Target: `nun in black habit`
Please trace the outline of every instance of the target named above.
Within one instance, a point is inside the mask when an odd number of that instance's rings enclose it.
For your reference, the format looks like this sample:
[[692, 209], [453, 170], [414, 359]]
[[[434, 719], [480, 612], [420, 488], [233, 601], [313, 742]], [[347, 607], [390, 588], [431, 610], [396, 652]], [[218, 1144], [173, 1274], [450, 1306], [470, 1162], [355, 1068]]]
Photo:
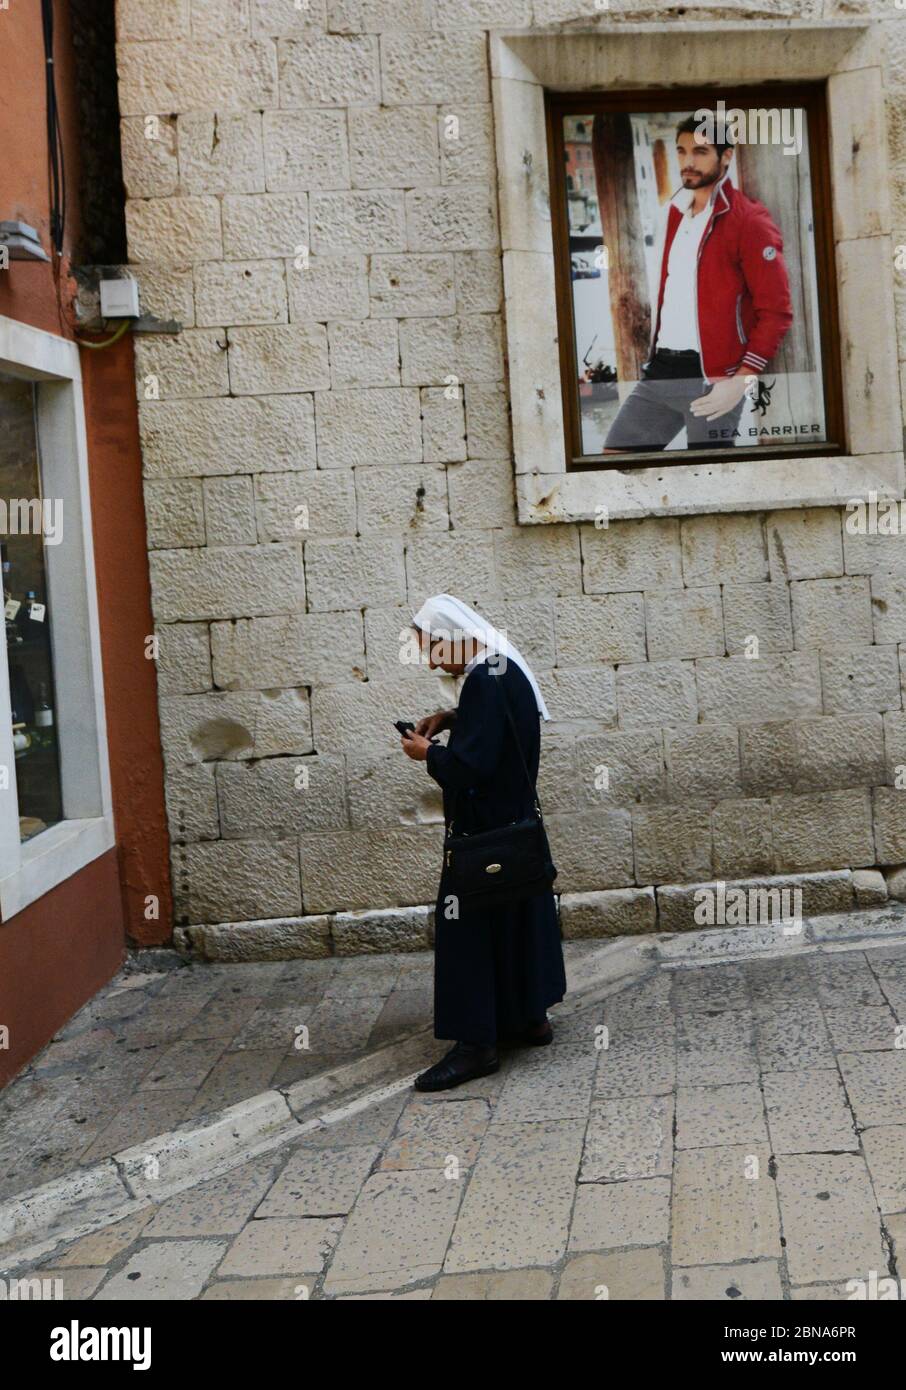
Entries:
[[[532, 814], [540, 750], [540, 718], [550, 718], [535, 678], [519, 652], [477, 613], [450, 595], [438, 595], [423, 606], [413, 621], [431, 668], [464, 677], [457, 709], [442, 711], [421, 720], [402, 740], [403, 751], [412, 759], [425, 761], [428, 773], [442, 788], [446, 826], [455, 818], [456, 833], [476, 833], [505, 825]], [[417, 1090], [440, 1091], [498, 1070], [498, 1041], [544, 1046], [553, 1039], [546, 1009], [563, 998], [567, 985], [553, 891], [493, 909], [462, 908], [445, 883], [442, 869], [435, 914], [434, 1034], [439, 1039], [455, 1041], [452, 1050], [415, 1080]], [[515, 726], [522, 758], [505, 712], [504, 694]], [[447, 746], [433, 741], [437, 732], [451, 730]]]

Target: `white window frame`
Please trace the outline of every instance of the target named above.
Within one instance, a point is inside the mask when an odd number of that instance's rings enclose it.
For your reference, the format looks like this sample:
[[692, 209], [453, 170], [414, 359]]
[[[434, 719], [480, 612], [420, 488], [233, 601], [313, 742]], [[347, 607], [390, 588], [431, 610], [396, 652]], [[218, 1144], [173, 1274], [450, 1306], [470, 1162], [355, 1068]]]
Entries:
[[[904, 494], [904, 451], [894, 304], [894, 272], [882, 68], [876, 23], [866, 20], [745, 23], [615, 24], [605, 14], [590, 33], [571, 28], [545, 33], [492, 33], [491, 60], [518, 520], [526, 524], [840, 505], [855, 497], [901, 498]], [[826, 79], [845, 429], [848, 452], [838, 456], [727, 461], [568, 471], [562, 407], [544, 92], [663, 88], [671, 75], [682, 74], [683, 85], [703, 87], [718, 81], [727, 87]]]
[[62, 501], [63, 541], [44, 546], [56, 701], [55, 722], [59, 744], [63, 820], [21, 844], [19, 836], [19, 814], [12, 733], [8, 662], [0, 659], [0, 765], [10, 768], [9, 789], [0, 792], [0, 920], [5, 922], [113, 847], [115, 838], [109, 770], [89, 492], [88, 460], [79, 352], [75, 343], [0, 315], [0, 371], [38, 384], [36, 417], [43, 496]]

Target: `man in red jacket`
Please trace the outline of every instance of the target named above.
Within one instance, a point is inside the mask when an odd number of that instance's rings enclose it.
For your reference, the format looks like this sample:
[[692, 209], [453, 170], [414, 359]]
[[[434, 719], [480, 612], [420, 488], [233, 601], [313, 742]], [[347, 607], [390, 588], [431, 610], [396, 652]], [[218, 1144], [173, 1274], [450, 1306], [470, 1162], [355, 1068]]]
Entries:
[[727, 177], [734, 146], [708, 143], [701, 132], [704, 125], [700, 112], [679, 123], [677, 144], [683, 187], [669, 203], [662, 236], [659, 285], [648, 360], [642, 367], [642, 379], [621, 406], [607, 434], [604, 453], [663, 449], [686, 427], [688, 449], [728, 447], [739, 420], [748, 378], [762, 374], [781, 342], [793, 318], [781, 233], [764, 206], [735, 189]]

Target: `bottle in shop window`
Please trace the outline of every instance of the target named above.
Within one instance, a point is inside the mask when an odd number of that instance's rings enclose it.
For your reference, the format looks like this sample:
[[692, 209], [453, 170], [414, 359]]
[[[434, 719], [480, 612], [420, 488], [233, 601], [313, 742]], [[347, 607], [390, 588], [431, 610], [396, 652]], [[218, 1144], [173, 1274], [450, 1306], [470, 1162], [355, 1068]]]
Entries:
[[38, 701], [35, 706], [34, 719], [35, 726], [41, 728], [48, 728], [53, 726], [54, 722], [53, 710], [49, 703], [46, 683], [41, 682]]
[[34, 724], [35, 701], [26, 676], [17, 661], [11, 661], [9, 672], [10, 698], [13, 714], [13, 722], [28, 725]]
[[7, 644], [16, 643], [22, 641], [15, 620], [21, 607], [20, 601], [14, 598], [10, 589], [11, 577], [11, 562], [4, 556], [2, 563], [4, 610], [7, 639]]
[[17, 626], [22, 640], [26, 640], [41, 636], [45, 630], [44, 618], [45, 614], [45, 605], [39, 601], [35, 590], [29, 589], [26, 594], [25, 600], [16, 617]]

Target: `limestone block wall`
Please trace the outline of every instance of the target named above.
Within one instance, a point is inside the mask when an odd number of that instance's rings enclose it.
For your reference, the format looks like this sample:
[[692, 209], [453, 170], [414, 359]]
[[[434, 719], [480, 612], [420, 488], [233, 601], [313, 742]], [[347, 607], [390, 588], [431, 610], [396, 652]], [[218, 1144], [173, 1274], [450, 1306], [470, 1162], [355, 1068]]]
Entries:
[[[887, 0], [769, 0], [664, 8], [574, 0], [119, 0], [118, 59], [129, 251], [147, 311], [183, 324], [181, 333], [137, 337], [137, 377], [178, 921], [182, 926], [392, 908], [432, 901], [439, 865], [440, 797], [422, 768], [399, 754], [392, 720], [424, 714], [451, 698], [425, 670], [401, 664], [399, 638], [413, 607], [438, 589], [456, 592], [505, 628], [537, 667], [554, 719], [545, 732], [542, 792], [565, 893], [893, 865], [906, 860], [906, 795], [894, 783], [906, 756], [902, 666], [906, 637], [906, 536], [846, 536], [839, 509], [653, 519], [629, 523], [517, 527], [514, 504], [487, 34], [492, 27], [872, 15], [886, 42], [893, 198], [906, 244], [906, 14]], [[742, 654], [750, 633], [761, 637], [757, 661]], [[906, 317], [899, 303], [900, 355], [906, 359]]]

